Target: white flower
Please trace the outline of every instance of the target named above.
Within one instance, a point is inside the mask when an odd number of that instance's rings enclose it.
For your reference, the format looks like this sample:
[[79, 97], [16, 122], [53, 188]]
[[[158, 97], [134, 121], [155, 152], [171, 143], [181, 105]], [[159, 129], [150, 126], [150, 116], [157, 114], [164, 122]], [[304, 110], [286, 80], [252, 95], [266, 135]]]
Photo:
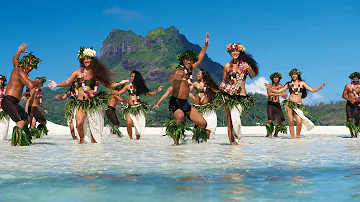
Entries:
[[88, 48], [85, 48], [83, 52], [83, 55], [86, 56], [91, 57], [95, 57], [96, 55], [96, 51], [92, 49]]

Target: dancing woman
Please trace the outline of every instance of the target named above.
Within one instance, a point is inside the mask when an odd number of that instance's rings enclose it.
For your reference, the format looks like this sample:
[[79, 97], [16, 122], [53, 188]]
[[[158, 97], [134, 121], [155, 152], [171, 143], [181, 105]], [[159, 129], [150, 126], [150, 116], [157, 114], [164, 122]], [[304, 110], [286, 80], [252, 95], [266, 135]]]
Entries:
[[[346, 100], [347, 101], [346, 106], [346, 118], [347, 116], [346, 127], [348, 127], [349, 128], [351, 137], [353, 138], [357, 137], [357, 135], [360, 131], [360, 113], [359, 109], [360, 105], [360, 82], [359, 84], [360, 73], [358, 72], [354, 72], [349, 75], [349, 77], [352, 81], [344, 87], [342, 98]], [[355, 119], [355, 123], [354, 124], [353, 119]]]
[[[240, 144], [241, 134], [241, 119], [240, 117], [243, 110], [246, 110], [252, 106], [254, 102], [253, 97], [246, 95], [245, 83], [248, 74], [252, 79], [258, 75], [258, 65], [251, 55], [245, 52], [245, 48], [242, 44], [234, 43], [232, 44], [228, 44], [226, 48], [227, 52], [231, 55], [232, 58], [230, 62], [225, 64], [223, 72], [222, 82], [219, 87], [224, 92], [221, 92], [221, 96], [219, 96], [223, 101], [226, 113], [227, 122], [228, 126], [228, 136], [230, 144]], [[228, 78], [229, 83], [225, 83]]]
[[296, 131], [296, 138], [300, 138], [301, 129], [303, 124], [307, 129], [307, 130], [311, 130], [315, 125], [304, 115], [306, 108], [302, 103], [302, 99], [307, 96], [307, 90], [314, 93], [319, 91], [325, 87], [325, 82], [318, 88], [314, 89], [307, 85], [307, 83], [302, 80], [301, 76], [302, 72], [295, 68], [289, 71], [289, 76], [291, 77], [291, 81], [287, 82], [283, 87], [278, 90], [270, 87], [270, 84], [265, 84], [267, 88], [271, 91], [275, 93], [280, 93], [288, 89], [290, 94], [287, 100], [284, 100], [285, 107], [288, 117], [289, 127], [292, 140], [295, 138], [294, 131], [294, 118], [297, 124]]
[[84, 141], [94, 143], [101, 143], [101, 139], [104, 122], [103, 111], [103, 107], [106, 107], [107, 101], [108, 99], [105, 92], [102, 91], [98, 93], [97, 90], [99, 82], [108, 89], [115, 88], [123, 83], [111, 83], [111, 78], [112, 74], [110, 70], [96, 58], [96, 53], [94, 49], [81, 47], [78, 53], [78, 57], [81, 67], [73, 72], [68, 79], [62, 82], [58, 83], [50, 80], [50, 84], [48, 85], [50, 88], [61, 87], [65, 87], [71, 84], [76, 78], [78, 93], [76, 102], [73, 106], [76, 123], [76, 128], [79, 135], [79, 143], [83, 145]]
[[[35, 88], [26, 90], [29, 91], [29, 97], [27, 100], [25, 109], [30, 116], [30, 127], [34, 136], [37, 138], [39, 138], [44, 135], [48, 135], [48, 130], [46, 126], [46, 119], [43, 115], [39, 110], [38, 107], [40, 106], [46, 115], [48, 112], [43, 105], [42, 98], [43, 94], [42, 93], [42, 87], [43, 85], [46, 81], [46, 77], [42, 76], [44, 77], [37, 77], [36, 76], [35, 81], [39, 83]], [[33, 130], [34, 129], [36, 125], [36, 121], [40, 123], [37, 128], [37, 129]]]
[[6, 83], [7, 79], [5, 76], [1, 75], [0, 76], [0, 139], [1, 139], [5, 140], [7, 136], [8, 132], [9, 122], [10, 117], [5, 113], [1, 107], [1, 104], [3, 99], [5, 95], [6, 89]]
[[[274, 137], [278, 137], [277, 136], [279, 132], [286, 133], [287, 131], [286, 127], [282, 125], [282, 122], [285, 121], [284, 114], [281, 107], [280, 102], [279, 96], [281, 96], [285, 99], [287, 96], [286, 92], [278, 93], [274, 93], [267, 89], [268, 99], [267, 106], [267, 110], [268, 120], [266, 124], [266, 127], [267, 133], [266, 137], [271, 137], [274, 131]], [[275, 72], [270, 75], [270, 80], [273, 81], [269, 84], [270, 88], [279, 89], [283, 87], [283, 85], [279, 83], [282, 77], [282, 76], [279, 72]], [[277, 122], [276, 128], [273, 123], [273, 122], [276, 118]]]
[[143, 135], [145, 127], [146, 122], [145, 115], [148, 110], [147, 103], [140, 101], [140, 95], [148, 95], [152, 96], [157, 94], [162, 90], [163, 86], [161, 86], [155, 91], [151, 92], [146, 85], [146, 83], [141, 74], [137, 71], [132, 71], [130, 74], [130, 83], [124, 86], [124, 88], [119, 91], [119, 96], [127, 91], [128, 91], [129, 95], [128, 104], [124, 109], [123, 115], [125, 118], [127, 127], [127, 131], [130, 139], [133, 139], [132, 134], [132, 126], [134, 125], [135, 129], [136, 139], [140, 139], [141, 135]]
[[77, 140], [78, 139], [75, 133], [73, 119], [74, 121], [74, 110], [72, 106], [74, 104], [76, 104], [77, 97], [78, 93], [78, 91], [76, 87], [76, 80], [73, 81], [71, 87], [67, 90], [65, 94], [61, 96], [60, 95], [56, 95], [54, 98], [59, 100], [62, 101], [68, 98], [70, 99], [66, 102], [65, 113], [65, 117], [67, 117], [67, 123], [68, 123], [73, 140]]
[[37, 68], [38, 63], [41, 63], [41, 60], [30, 53], [26, 55], [19, 61], [19, 57], [21, 53], [25, 53], [26, 51], [27, 44], [21, 44], [14, 56], [12, 61], [13, 63], [13, 68], [5, 95], [3, 98], [1, 105], [4, 112], [9, 115], [12, 120], [16, 123], [16, 125], [13, 130], [12, 137], [12, 141], [11, 145], [14, 146], [18, 145], [22, 146], [26, 146], [30, 145], [32, 140], [30, 132], [27, 126], [29, 124], [30, 120], [26, 112], [19, 104], [23, 90], [24, 86], [25, 86], [31, 89], [38, 85], [38, 83], [30, 81], [28, 73]]
[[[197, 81], [192, 83], [192, 87], [191, 85], [190, 90], [191, 92], [194, 88], [196, 90], [196, 94], [194, 98], [195, 103], [195, 107], [200, 113], [207, 123], [207, 140], [212, 132], [214, 136], [217, 126], [217, 119], [216, 110], [222, 105], [219, 105], [215, 102], [213, 102], [216, 96], [216, 93], [219, 93], [220, 91], [217, 85], [211, 76], [206, 70], [200, 69], [197, 73]], [[198, 139], [198, 135], [194, 133], [196, 139]]]

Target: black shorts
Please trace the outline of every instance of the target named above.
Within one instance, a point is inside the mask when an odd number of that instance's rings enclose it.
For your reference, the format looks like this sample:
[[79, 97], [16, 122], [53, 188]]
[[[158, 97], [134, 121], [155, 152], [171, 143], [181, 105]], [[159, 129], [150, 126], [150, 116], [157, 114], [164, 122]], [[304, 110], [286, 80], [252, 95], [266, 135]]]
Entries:
[[169, 110], [172, 114], [173, 113], [177, 110], [179, 109], [183, 111], [184, 112], [189, 112], [191, 109], [191, 105], [187, 102], [189, 101], [185, 100], [171, 96], [169, 103]]
[[43, 115], [39, 110], [38, 107], [29, 107], [28, 110], [28, 112], [31, 118], [31, 123], [32, 121], [33, 116], [37, 122], [42, 123], [46, 122], [46, 118]]
[[117, 110], [113, 107], [109, 106], [108, 107], [106, 110], [106, 115], [109, 121], [114, 125], [119, 126], [119, 122], [115, 112]]
[[18, 104], [19, 102], [19, 100], [13, 96], [7, 95], [5, 97], [4, 95], [2, 102], [2, 106], [1, 106], [4, 112], [9, 115], [11, 119], [15, 122], [23, 121], [27, 120], [28, 116], [28, 115], [22, 107]]

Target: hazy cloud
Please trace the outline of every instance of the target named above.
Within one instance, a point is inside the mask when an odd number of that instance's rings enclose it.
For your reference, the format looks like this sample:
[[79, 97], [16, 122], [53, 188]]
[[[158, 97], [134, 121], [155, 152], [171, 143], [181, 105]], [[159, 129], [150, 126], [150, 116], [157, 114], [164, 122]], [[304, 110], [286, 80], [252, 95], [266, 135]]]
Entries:
[[258, 93], [262, 94], [267, 95], [267, 91], [265, 85], [264, 87], [264, 83], [269, 83], [269, 81], [264, 78], [266, 77], [261, 77], [257, 79], [253, 81], [254, 82], [248, 85], [246, 83], [245, 87], [248, 93]]
[[122, 19], [128, 20], [141, 19], [143, 17], [141, 13], [136, 11], [130, 11], [123, 8], [119, 6], [113, 6], [113, 7], [105, 9], [103, 12], [104, 14], [109, 15], [113, 15]]
[[303, 100], [303, 104], [308, 105], [312, 105], [320, 102], [324, 102], [325, 100], [324, 96], [318, 93], [314, 93], [308, 92], [308, 96], [304, 99]]

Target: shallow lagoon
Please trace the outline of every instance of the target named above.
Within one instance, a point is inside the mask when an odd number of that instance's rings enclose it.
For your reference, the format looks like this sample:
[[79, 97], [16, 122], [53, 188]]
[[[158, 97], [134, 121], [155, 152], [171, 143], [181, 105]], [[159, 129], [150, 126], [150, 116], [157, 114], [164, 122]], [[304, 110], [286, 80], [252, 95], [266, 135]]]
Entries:
[[0, 145], [2, 149], [0, 175], [1, 201], [116, 201], [253, 201], [302, 201], [306, 200], [317, 201], [321, 200], [334, 201], [345, 200], [352, 201], [360, 201], [360, 140], [347, 138], [346, 135], [306, 135], [304, 139], [292, 140], [286, 135], [276, 138], [267, 139], [262, 135], [243, 135], [243, 146], [229, 146], [226, 134], [219, 134], [203, 144], [188, 143], [180, 146], [171, 146], [172, 142], [168, 137], [164, 137], [160, 128], [157, 135], [154, 130], [137, 141], [105, 135], [102, 144], [93, 144], [79, 145], [67, 135], [48, 136], [37, 140], [29, 147], [10, 147], [8, 141], [1, 141]]

